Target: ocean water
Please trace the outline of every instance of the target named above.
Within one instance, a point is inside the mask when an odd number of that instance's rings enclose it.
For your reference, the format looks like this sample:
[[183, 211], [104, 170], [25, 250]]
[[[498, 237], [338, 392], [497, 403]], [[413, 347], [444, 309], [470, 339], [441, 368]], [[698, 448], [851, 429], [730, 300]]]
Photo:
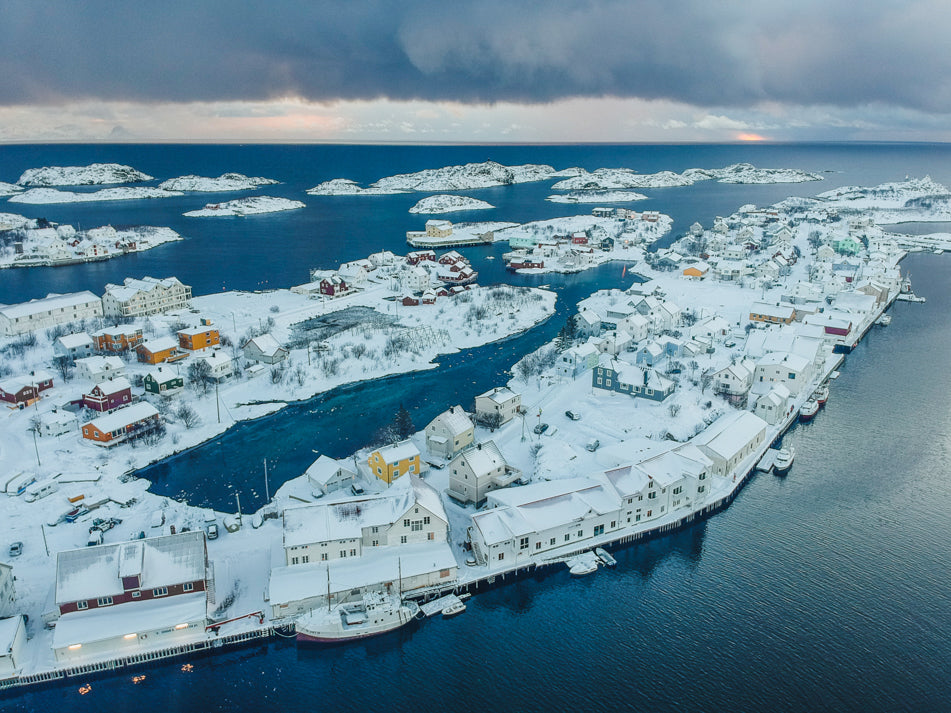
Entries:
[[[443, 710], [450, 707], [512, 711], [577, 710], [711, 711], [948, 711], [951, 694], [951, 610], [947, 566], [951, 553], [951, 416], [946, 395], [951, 387], [951, 261], [929, 253], [905, 260], [925, 305], [895, 303], [891, 327], [875, 328], [847, 360], [823, 412], [785, 437], [797, 450], [797, 461], [787, 478], [757, 475], [727, 510], [689, 529], [616, 552], [619, 568], [576, 581], [560, 569], [509, 582], [474, 597], [465, 615], [449, 621], [435, 620], [367, 642], [322, 649], [300, 649], [284, 640], [194, 659], [189, 672], [176, 662], [0, 696], [0, 709], [14, 711], [127, 709], [144, 704], [198, 711], [277, 710]], [[705, 224], [745, 203], [765, 204], [792, 194], [811, 194], [845, 184], [868, 184], [927, 173], [948, 184], [947, 146], [836, 146], [731, 147], [0, 147], [0, 180], [15, 180], [24, 167], [109, 160], [130, 164], [160, 178], [187, 173], [213, 175], [230, 170], [285, 179], [282, 196], [336, 176], [370, 181], [383, 175], [488, 158], [504, 163], [543, 162], [560, 167], [629, 166], [645, 172], [748, 161], [760, 166], [832, 171], [822, 183], [762, 187], [707, 185], [647, 192], [652, 198], [637, 205], [672, 213], [681, 229], [698, 219]], [[558, 316], [522, 336], [439, 360], [454, 386], [435, 391], [434, 371], [344, 388], [243, 427], [211, 444], [152, 469], [156, 490], [214, 502], [227, 479], [246, 496], [257, 477], [235, 484], [235, 474], [277, 442], [282, 446], [270, 481], [299, 474], [312, 447], [343, 455], [371, 433], [356, 415], [369, 409], [387, 411], [405, 400], [419, 426], [427, 416], [499, 382], [520, 354], [552, 337], [579, 299], [599, 287], [619, 286], [619, 271], [608, 266], [578, 276], [544, 278], [559, 294]], [[403, 250], [402, 233], [423, 221], [404, 212], [419, 196], [306, 200], [309, 206], [292, 220], [345, 226], [355, 215], [378, 226], [364, 233], [299, 235], [305, 224], [253, 219], [202, 222], [188, 241], [121, 261], [45, 271], [0, 271], [2, 301], [17, 293], [7, 279], [23, 280], [35, 297], [51, 290], [90, 287], [131, 274], [177, 274], [201, 293], [214, 263], [229, 286], [251, 288], [259, 273], [283, 287], [305, 279], [295, 274], [319, 256], [330, 264], [383, 248]], [[516, 220], [575, 213], [578, 207], [541, 203], [548, 186], [465, 192], [497, 204]], [[132, 222], [173, 223], [170, 204], [119, 209]], [[188, 473], [214, 461], [215, 448], [233, 455], [229, 470], [195, 484]], [[348, 424], [347, 434], [314, 433], [319, 414], [331, 410]], [[294, 250], [272, 260], [281, 277], [247, 251], [289, 246]], [[106, 204], [82, 207], [86, 220], [120, 223]], [[75, 206], [47, 206], [35, 213], [66, 223]], [[499, 262], [482, 260], [489, 247], [467, 250], [482, 270]], [[189, 275], [185, 271], [206, 252], [213, 257]], [[146, 221], [132, 219], [145, 209], [165, 212]], [[166, 260], [139, 271], [138, 258]], [[188, 208], [210, 199], [190, 196]], [[248, 233], [272, 236], [263, 245]]]

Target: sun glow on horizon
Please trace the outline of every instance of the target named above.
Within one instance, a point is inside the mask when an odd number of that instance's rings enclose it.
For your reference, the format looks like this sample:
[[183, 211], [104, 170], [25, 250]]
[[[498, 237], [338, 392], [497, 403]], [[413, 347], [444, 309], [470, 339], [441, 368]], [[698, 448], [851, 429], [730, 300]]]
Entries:
[[740, 133], [736, 136], [737, 140], [745, 142], [758, 142], [765, 141], [767, 138], [755, 133], [751, 133], [743, 132], [745, 133]]

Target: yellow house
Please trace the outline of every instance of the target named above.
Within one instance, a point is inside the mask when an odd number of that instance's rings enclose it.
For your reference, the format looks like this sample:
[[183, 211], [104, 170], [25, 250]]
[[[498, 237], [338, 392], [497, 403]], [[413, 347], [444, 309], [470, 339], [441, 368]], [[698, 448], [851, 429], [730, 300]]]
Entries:
[[389, 484], [407, 473], [420, 474], [420, 454], [415, 445], [408, 441], [404, 441], [399, 443], [381, 448], [371, 453], [368, 459], [368, 464], [372, 473], [377, 477]]
[[709, 266], [705, 263], [696, 263], [683, 270], [683, 274], [685, 278], [701, 279], [706, 276], [709, 270]]

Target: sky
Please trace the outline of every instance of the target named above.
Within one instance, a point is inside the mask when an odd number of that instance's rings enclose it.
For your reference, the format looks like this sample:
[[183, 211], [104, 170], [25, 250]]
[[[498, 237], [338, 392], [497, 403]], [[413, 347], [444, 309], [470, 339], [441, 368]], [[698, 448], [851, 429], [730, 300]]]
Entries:
[[769, 141], [950, 141], [951, 132], [951, 4], [945, 0], [491, 0], [458, 3], [451, 0], [167, 0], [151, 3], [93, 0], [0, 0], [0, 142], [79, 141], [596, 142]]

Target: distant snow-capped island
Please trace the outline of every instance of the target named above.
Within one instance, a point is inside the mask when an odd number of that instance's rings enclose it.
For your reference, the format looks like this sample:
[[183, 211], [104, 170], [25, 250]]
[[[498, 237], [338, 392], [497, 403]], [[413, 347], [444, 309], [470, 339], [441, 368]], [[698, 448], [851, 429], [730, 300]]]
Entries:
[[317, 196], [368, 195], [391, 195], [409, 192], [405, 190], [388, 189], [364, 188], [354, 181], [342, 178], [338, 178], [323, 182], [305, 192], [308, 194]]
[[208, 204], [202, 209], [190, 211], [182, 214], [187, 217], [209, 217], [242, 216], [278, 212], [297, 209], [306, 207], [303, 202], [278, 197], [262, 196], [252, 196], [225, 202]]
[[606, 190], [673, 187], [688, 186], [700, 181], [713, 180], [723, 183], [748, 184], [789, 183], [823, 180], [822, 176], [797, 169], [762, 169], [747, 163], [739, 163], [720, 169], [705, 169], [697, 168], [689, 169], [680, 174], [668, 170], [652, 174], [639, 174], [629, 168], [602, 168], [590, 173], [583, 170], [577, 175], [558, 182], [552, 186], [552, 190]]
[[12, 241], [5, 241], [0, 247], [0, 268], [48, 266], [59, 266], [111, 259], [130, 253], [145, 251], [166, 243], [184, 239], [176, 231], [166, 227], [142, 226], [120, 230], [107, 226], [80, 231], [69, 225], [57, 225], [12, 214], [0, 214], [0, 226], [14, 224], [10, 235], [20, 246], [17, 250]]
[[412, 214], [440, 214], [460, 211], [493, 209], [495, 206], [485, 201], [465, 196], [453, 195], [434, 195], [421, 200], [408, 210]]
[[814, 198], [791, 197], [777, 203], [776, 207], [784, 211], [807, 215], [834, 212], [840, 216], [864, 216], [879, 225], [896, 224], [906, 222], [940, 222], [951, 221], [951, 189], [927, 177], [887, 183], [872, 187], [847, 186], [820, 193]]
[[490, 160], [485, 162], [451, 166], [382, 178], [365, 188], [348, 179], [336, 179], [322, 183], [306, 192], [312, 195], [386, 195], [409, 192], [431, 192], [455, 190], [468, 190], [546, 180], [556, 177], [575, 175], [580, 169], [570, 169], [566, 171], [556, 171], [552, 166], [531, 164], [508, 166]]
[[548, 196], [546, 200], [557, 203], [613, 203], [646, 200], [649, 196], [633, 191], [604, 189], [606, 190], [574, 191]]
[[127, 165], [111, 163], [97, 163], [86, 166], [57, 166], [28, 169], [18, 179], [17, 184], [26, 187], [55, 186], [70, 186], [116, 184], [139, 182], [152, 180], [154, 178]]
[[164, 198], [180, 196], [185, 194], [179, 191], [167, 191], [159, 188], [147, 187], [118, 187], [89, 192], [62, 191], [52, 188], [33, 188], [10, 197], [8, 202], [30, 204], [50, 204], [129, 200]]
[[254, 189], [260, 186], [278, 184], [280, 181], [261, 177], [249, 177], [240, 173], [228, 172], [216, 178], [193, 175], [188, 175], [170, 179], [160, 183], [158, 187], [163, 190], [193, 192], [218, 192], [248, 190]]

